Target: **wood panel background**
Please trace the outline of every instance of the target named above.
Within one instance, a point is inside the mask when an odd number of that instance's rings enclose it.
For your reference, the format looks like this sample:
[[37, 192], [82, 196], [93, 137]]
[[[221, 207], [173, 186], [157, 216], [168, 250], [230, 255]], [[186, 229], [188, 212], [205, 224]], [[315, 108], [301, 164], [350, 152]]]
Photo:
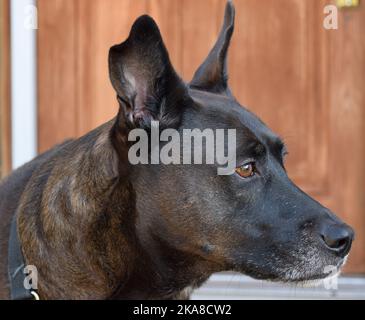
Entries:
[[[357, 234], [347, 271], [354, 273], [365, 273], [365, 196], [365, 147], [363, 141], [365, 137], [365, 39], [363, 35], [365, 28], [365, 8], [363, 3], [356, 10], [339, 10], [339, 30], [327, 30], [323, 28], [324, 6], [334, 2], [330, 0], [235, 0], [237, 14], [236, 29], [230, 53], [230, 84], [239, 101], [257, 114], [270, 126], [282, 136], [289, 146], [288, 171], [292, 178], [306, 191], [337, 213], [356, 229]], [[117, 102], [108, 78], [107, 54], [110, 47], [126, 38], [133, 22], [139, 15], [147, 13], [153, 16], [159, 24], [174, 66], [184, 79], [189, 80], [214, 43], [222, 21], [225, 0], [38, 0], [39, 16], [38, 50], [39, 54], [39, 151], [43, 151], [68, 137], [79, 136], [113, 117], [117, 111]]]
[[10, 116], [10, 22], [9, 17], [10, 13], [9, 2], [8, 0], [2, 0], [0, 3], [0, 178], [3, 177], [10, 172], [11, 166], [11, 131], [10, 127], [11, 123]]

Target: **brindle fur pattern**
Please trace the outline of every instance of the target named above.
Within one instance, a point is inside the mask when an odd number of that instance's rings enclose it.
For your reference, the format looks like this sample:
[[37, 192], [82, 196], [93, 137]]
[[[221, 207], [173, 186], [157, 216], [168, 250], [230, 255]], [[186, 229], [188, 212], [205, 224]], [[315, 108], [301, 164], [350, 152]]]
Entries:
[[[15, 171], [0, 183], [0, 299], [10, 298], [7, 271], [9, 227], [12, 217], [17, 213], [18, 231], [26, 264], [37, 266], [39, 295], [43, 299], [176, 299], [188, 298], [191, 288], [199, 287], [214, 271], [235, 270], [259, 279], [287, 281], [300, 281], [324, 278], [323, 267], [328, 264], [341, 266], [350, 248], [353, 234], [350, 228], [293, 184], [287, 176], [284, 165], [284, 146], [281, 140], [254, 115], [239, 105], [232, 95], [227, 83], [227, 52], [234, 26], [234, 9], [230, 0], [227, 5], [223, 27], [216, 44], [189, 84], [184, 83], [174, 71], [157, 26], [149, 16], [142, 16], [135, 23], [127, 40], [111, 48], [109, 56], [110, 76], [119, 104], [119, 114], [112, 120], [80, 138], [64, 142]], [[255, 159], [258, 173], [250, 179], [243, 179], [237, 175], [217, 176], [215, 166], [182, 166], [144, 165], [131, 166], [128, 161], [128, 133], [135, 128], [150, 130], [152, 119], [160, 121], [161, 128], [173, 128], [181, 131], [185, 128], [237, 129], [237, 158], [240, 165], [249, 159]], [[336, 245], [338, 233], [346, 247]]]

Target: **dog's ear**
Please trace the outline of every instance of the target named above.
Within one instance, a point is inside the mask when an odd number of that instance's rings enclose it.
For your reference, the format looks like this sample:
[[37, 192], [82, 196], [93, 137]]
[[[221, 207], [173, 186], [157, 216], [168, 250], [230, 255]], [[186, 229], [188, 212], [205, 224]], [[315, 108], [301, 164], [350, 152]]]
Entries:
[[112, 84], [117, 93], [118, 100], [120, 104], [120, 109], [118, 117], [122, 121], [127, 121], [129, 126], [138, 127], [149, 127], [152, 120], [160, 121], [160, 126], [174, 126], [179, 119], [187, 94], [186, 86], [176, 73], [170, 62], [169, 56], [164, 44], [158, 27], [151, 17], [144, 15], [137, 19], [132, 28], [128, 39], [124, 42], [111, 48], [109, 54], [109, 71]]
[[228, 81], [227, 70], [227, 55], [230, 42], [234, 29], [235, 9], [231, 0], [229, 0], [226, 5], [224, 21], [219, 37], [215, 45], [202, 65], [197, 70], [190, 84], [192, 88], [218, 93], [229, 93], [227, 82]]

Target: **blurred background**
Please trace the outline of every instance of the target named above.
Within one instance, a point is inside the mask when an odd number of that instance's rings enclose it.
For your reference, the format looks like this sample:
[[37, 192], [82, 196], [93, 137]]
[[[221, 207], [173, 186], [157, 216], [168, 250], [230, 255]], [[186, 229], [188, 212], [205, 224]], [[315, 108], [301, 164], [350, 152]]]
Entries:
[[[356, 239], [346, 268], [337, 290], [315, 289], [302, 289], [258, 282], [239, 275], [229, 273], [214, 275], [209, 283], [195, 293], [195, 298], [365, 298], [365, 131], [365, 0], [235, 0], [236, 12], [236, 28], [229, 56], [230, 84], [233, 92], [240, 102], [258, 115], [271, 127], [283, 137], [289, 148], [287, 165], [290, 177], [307, 192], [339, 215], [356, 230]], [[175, 68], [185, 80], [189, 80], [214, 43], [223, 19], [225, 0], [0, 0], [0, 171], [3, 176], [41, 152], [69, 137], [78, 137], [115, 116], [117, 109], [116, 99], [108, 78], [107, 56], [110, 47], [126, 38], [133, 22], [139, 15], [147, 13], [154, 17], [160, 27]]]

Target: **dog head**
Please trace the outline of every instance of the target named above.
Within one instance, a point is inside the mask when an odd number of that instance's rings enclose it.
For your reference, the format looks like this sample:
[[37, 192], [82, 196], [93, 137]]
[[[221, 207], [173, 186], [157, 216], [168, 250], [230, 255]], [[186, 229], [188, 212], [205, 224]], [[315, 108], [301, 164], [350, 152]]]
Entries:
[[222, 30], [214, 47], [189, 84], [184, 83], [174, 70], [157, 26], [149, 16], [143, 16], [136, 21], [127, 40], [111, 48], [109, 56], [110, 76], [118, 97], [120, 109], [112, 134], [113, 144], [125, 161], [126, 155], [121, 146], [128, 144], [127, 137], [133, 128], [144, 129], [151, 136], [152, 121], [159, 121], [160, 129], [173, 128], [183, 135], [183, 129], [234, 129], [236, 133], [235, 157], [237, 163], [232, 175], [217, 175], [217, 164], [193, 165], [176, 165], [150, 164], [130, 167], [131, 180], [136, 192], [138, 217], [137, 228], [141, 242], [148, 246], [155, 256], [166, 256], [167, 249], [174, 256], [195, 257], [189, 260], [191, 267], [209, 265], [213, 271], [235, 270], [260, 279], [298, 282], [325, 278], [334, 270], [340, 270], [349, 252], [354, 235], [353, 230], [332, 213], [298, 188], [289, 178], [285, 169], [286, 148], [282, 140], [254, 115], [240, 105], [232, 95], [227, 82], [227, 53], [234, 26], [234, 6], [228, 1]]

